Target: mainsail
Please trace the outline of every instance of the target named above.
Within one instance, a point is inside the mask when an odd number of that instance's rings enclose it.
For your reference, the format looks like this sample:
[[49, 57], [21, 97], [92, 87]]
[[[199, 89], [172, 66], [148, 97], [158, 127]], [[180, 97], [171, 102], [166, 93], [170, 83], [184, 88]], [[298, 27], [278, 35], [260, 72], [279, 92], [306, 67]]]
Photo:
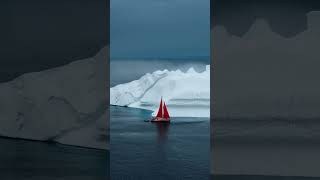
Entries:
[[163, 117], [162, 104], [162, 97], [161, 99], [159, 109], [156, 117], [161, 118]]
[[171, 119], [170, 118], [165, 102], [162, 102], [162, 97], [161, 99], [157, 115], [155, 116], [158, 118], [165, 119], [169, 120], [167, 119]]

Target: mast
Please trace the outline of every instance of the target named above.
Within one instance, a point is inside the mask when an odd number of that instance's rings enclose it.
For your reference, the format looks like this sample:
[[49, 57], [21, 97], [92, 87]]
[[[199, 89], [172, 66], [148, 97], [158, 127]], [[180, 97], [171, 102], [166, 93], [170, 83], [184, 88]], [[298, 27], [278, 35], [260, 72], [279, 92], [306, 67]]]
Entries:
[[[162, 106], [162, 116], [161, 116], [163, 119], [164, 115], [164, 106]], [[164, 100], [163, 103], [165, 103]], [[161, 99], [162, 101], [162, 96]]]

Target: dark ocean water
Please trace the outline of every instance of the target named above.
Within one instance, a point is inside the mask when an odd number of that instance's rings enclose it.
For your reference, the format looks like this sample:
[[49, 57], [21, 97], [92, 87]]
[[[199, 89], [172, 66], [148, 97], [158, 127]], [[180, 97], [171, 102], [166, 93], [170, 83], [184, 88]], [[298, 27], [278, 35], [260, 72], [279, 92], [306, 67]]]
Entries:
[[51, 143], [10, 139], [0, 138], [0, 179], [3, 180], [105, 180], [109, 179], [109, 151], [82, 148]]
[[211, 180], [319, 180], [320, 178], [316, 177], [304, 177], [286, 176], [271, 176], [253, 175], [212, 175], [211, 178]]
[[179, 180], [185, 179], [206, 180], [210, 179], [209, 171], [210, 129], [210, 125], [209, 118], [172, 118], [171, 124], [165, 124], [145, 122], [143, 121], [150, 118], [150, 111], [128, 108], [111, 106], [111, 120], [110, 139], [111, 143], [110, 164], [111, 180]]
[[212, 152], [211, 156], [212, 168], [211, 172], [218, 173], [211, 179], [220, 180], [307, 180], [320, 179], [319, 166], [320, 168], [320, 146], [319, 142], [320, 138], [320, 123], [319, 119], [290, 119], [271, 118], [267, 119], [217, 119], [210, 124], [213, 129], [211, 148]]

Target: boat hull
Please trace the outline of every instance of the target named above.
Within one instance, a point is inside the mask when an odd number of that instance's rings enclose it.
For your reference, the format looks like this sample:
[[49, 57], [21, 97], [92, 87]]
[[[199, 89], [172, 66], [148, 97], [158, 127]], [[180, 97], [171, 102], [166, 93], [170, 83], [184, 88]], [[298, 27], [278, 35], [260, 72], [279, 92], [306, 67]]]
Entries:
[[160, 118], [155, 118], [151, 120], [151, 122], [160, 123], [170, 123], [170, 119]]

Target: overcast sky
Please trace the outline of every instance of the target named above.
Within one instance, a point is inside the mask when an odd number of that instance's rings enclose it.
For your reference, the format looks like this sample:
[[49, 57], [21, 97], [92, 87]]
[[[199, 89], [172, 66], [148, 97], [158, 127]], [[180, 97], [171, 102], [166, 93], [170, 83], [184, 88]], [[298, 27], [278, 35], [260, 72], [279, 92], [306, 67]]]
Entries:
[[141, 58], [145, 57], [160, 58], [165, 58], [206, 56], [210, 56], [210, 0], [123, 0], [111, 0], [111, 25], [110, 29], [111, 57], [118, 58]]
[[94, 56], [102, 48], [108, 44], [109, 40], [109, 3], [105, 0], [56, 0], [52, 1], [34, 0], [23, 1], [19, 0], [11, 0], [9, 1], [0, 1], [0, 20], [1, 24], [0, 33], [0, 82], [8, 81], [21, 75], [28, 72], [36, 72], [64, 65], [73, 61]]
[[311, 11], [320, 11], [320, 0], [214, 0], [211, 4], [211, 11], [212, 15], [211, 21], [213, 26], [216, 25], [221, 25], [225, 26], [228, 32], [234, 35], [241, 36], [245, 34], [249, 29], [254, 22], [259, 18], [264, 19], [269, 23], [273, 31], [281, 35], [281, 36], [289, 38], [294, 36], [307, 29], [307, 18], [306, 14]]

